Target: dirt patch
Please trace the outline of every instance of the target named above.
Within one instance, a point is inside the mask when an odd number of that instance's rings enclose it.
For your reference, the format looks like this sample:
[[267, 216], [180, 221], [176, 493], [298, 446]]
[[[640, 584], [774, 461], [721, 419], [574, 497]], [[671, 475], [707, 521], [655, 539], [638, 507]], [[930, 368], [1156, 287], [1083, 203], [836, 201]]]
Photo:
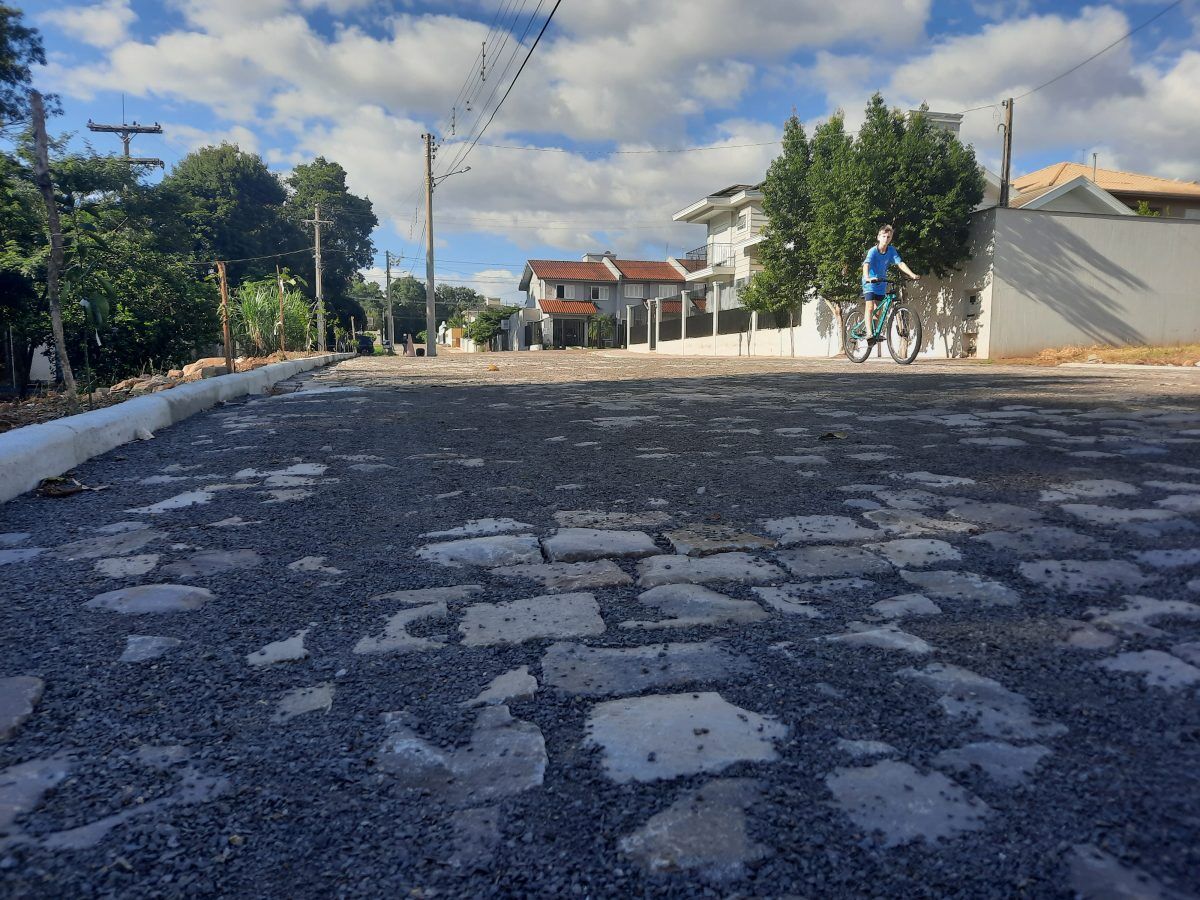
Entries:
[[1043, 366], [1055, 366], [1065, 363], [1111, 363], [1145, 365], [1196, 366], [1200, 361], [1200, 342], [1170, 346], [1137, 346], [1116, 348], [1099, 346], [1085, 347], [1071, 346], [1044, 350], [1036, 356], [1007, 358], [1000, 361], [1005, 364]]
[[[98, 388], [89, 395], [80, 393], [80, 412], [105, 408], [135, 397], [170, 389], [180, 384], [201, 379], [198, 375], [183, 377], [180, 370], [174, 370], [169, 374], [146, 375], [121, 381], [109, 388]], [[52, 392], [22, 400], [0, 401], [0, 433], [24, 426], [51, 421], [73, 414], [62, 393]], [[315, 351], [302, 352], [276, 353], [263, 357], [242, 358], [235, 360], [236, 372], [246, 372], [269, 364], [321, 355]], [[224, 358], [209, 361], [224, 366]]]

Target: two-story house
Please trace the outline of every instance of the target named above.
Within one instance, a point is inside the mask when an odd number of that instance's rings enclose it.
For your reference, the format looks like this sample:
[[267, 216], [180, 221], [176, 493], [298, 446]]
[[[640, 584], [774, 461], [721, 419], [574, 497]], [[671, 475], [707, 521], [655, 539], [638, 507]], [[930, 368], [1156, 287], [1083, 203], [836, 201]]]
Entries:
[[692, 224], [705, 224], [708, 231], [706, 243], [674, 262], [686, 270], [685, 288], [691, 294], [702, 294], [712, 299], [716, 308], [729, 310], [740, 306], [737, 294], [761, 268], [756, 252], [767, 220], [762, 204], [763, 196], [759, 185], [735, 184], [704, 197], [675, 214], [672, 220]]
[[[532, 346], [556, 348], [619, 344], [624, 333], [624, 324], [631, 306], [641, 309], [660, 298], [677, 297], [685, 287], [686, 269], [671, 262], [622, 259], [610, 252], [588, 253], [579, 261], [555, 260], [527, 260], [519, 286], [526, 294], [526, 304], [513, 331], [518, 338], [513, 349], [525, 349]], [[612, 316], [617, 326], [605, 334], [592, 334], [588, 322], [598, 315]]]

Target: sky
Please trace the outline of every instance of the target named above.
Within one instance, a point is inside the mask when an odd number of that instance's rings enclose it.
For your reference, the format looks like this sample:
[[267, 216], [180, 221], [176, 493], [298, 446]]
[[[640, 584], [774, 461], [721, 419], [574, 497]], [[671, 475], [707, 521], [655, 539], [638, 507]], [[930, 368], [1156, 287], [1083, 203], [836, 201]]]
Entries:
[[[516, 303], [521, 270], [527, 258], [579, 259], [587, 251], [611, 250], [624, 257], [662, 259], [704, 244], [704, 227], [672, 224], [671, 214], [727, 184], [760, 182], [778, 149], [783, 121], [794, 111], [810, 129], [839, 108], [856, 129], [870, 94], [879, 90], [891, 106], [965, 113], [961, 136], [994, 173], [1001, 167], [1000, 99], [1019, 96], [1064, 72], [1162, 11], [1170, 0], [1117, 0], [1091, 5], [1049, 0], [690, 0], [563, 0], [504, 104], [499, 105], [555, 0], [226, 0], [101, 0], [16, 2], [44, 36], [49, 64], [36, 72], [37, 87], [61, 94], [65, 114], [51, 125], [102, 152], [120, 152], [117, 136], [87, 133], [87, 120], [159, 122], [165, 134], [135, 137], [133, 154], [161, 157], [170, 167], [195, 148], [227, 140], [258, 154], [280, 175], [320, 154], [345, 166], [351, 191], [371, 198], [378, 216], [376, 265], [363, 274], [381, 280], [385, 249], [398, 258], [393, 271], [424, 275], [423, 132], [440, 138], [435, 174], [470, 166], [435, 189], [434, 234], [439, 277]], [[1085, 66], [1014, 104], [1013, 176], [1059, 161], [1082, 162], [1175, 178], [1200, 181], [1200, 0], [1187, 0]], [[500, 105], [482, 138], [477, 132]]]

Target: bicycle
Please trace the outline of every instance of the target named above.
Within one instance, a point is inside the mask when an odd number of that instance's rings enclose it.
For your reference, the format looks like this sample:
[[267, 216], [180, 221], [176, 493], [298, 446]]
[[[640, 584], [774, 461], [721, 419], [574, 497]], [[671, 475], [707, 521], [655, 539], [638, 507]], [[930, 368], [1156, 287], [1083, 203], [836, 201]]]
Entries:
[[911, 364], [918, 354], [922, 345], [922, 325], [919, 315], [908, 306], [904, 305], [904, 281], [887, 280], [889, 288], [881, 303], [877, 301], [871, 332], [867, 331], [864, 312], [856, 310], [847, 320], [845, 352], [848, 358], [855, 363], [865, 362], [875, 344], [883, 340], [885, 331], [889, 353], [896, 363], [902, 365]]

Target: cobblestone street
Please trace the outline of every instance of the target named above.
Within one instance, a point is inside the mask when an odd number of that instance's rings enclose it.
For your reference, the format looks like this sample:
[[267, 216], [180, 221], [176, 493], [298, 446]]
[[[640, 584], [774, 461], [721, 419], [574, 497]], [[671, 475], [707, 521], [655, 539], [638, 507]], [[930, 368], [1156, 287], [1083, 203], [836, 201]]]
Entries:
[[75, 477], [98, 490], [58, 499], [25, 495], [0, 507], [0, 896], [409, 896], [1190, 897], [1200, 884], [1200, 370], [1017, 367], [923, 362], [911, 367], [770, 359], [654, 358], [621, 351], [358, 358], [280, 385], [274, 394], [226, 404], [78, 467]]

